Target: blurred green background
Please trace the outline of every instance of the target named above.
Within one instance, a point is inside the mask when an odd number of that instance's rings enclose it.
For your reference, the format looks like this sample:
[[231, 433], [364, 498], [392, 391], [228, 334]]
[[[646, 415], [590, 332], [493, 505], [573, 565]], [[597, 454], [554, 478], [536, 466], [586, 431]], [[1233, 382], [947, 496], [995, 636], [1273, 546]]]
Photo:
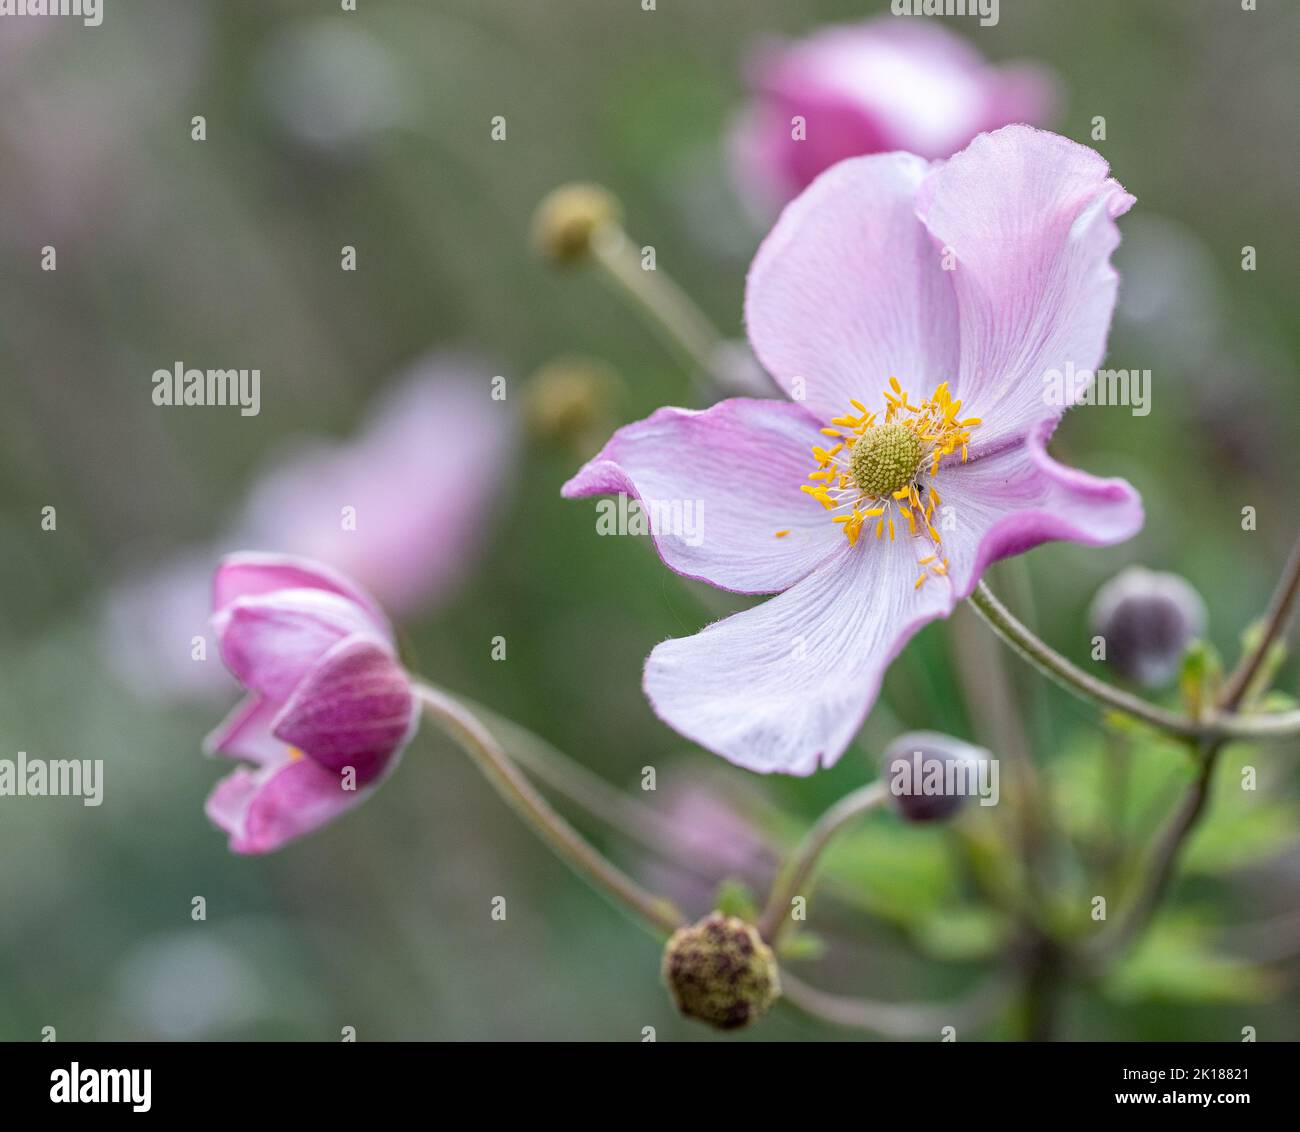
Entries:
[[[203, 798], [225, 769], [198, 748], [225, 705], [142, 699], [126, 689], [103, 643], [104, 606], [123, 577], [215, 538], [280, 446], [306, 434], [344, 437], [394, 375], [433, 347], [453, 347], [507, 378], [516, 415], [531, 373], [562, 354], [599, 358], [619, 376], [606, 411], [613, 425], [692, 398], [689, 376], [593, 274], [551, 272], [527, 244], [531, 210], [559, 182], [597, 179], [624, 200], [628, 229], [729, 335], [739, 338], [744, 271], [761, 235], [729, 187], [723, 139], [744, 95], [740, 66], [756, 39], [884, 10], [862, 0], [662, 0], [650, 14], [635, 0], [364, 0], [352, 15], [330, 0], [109, 0], [103, 27], [0, 25], [0, 757], [104, 759], [105, 804], [87, 809], [74, 800], [0, 798], [0, 1038], [211, 1038], [333, 1040], [349, 1025], [364, 1039], [642, 1039], [711, 1040], [703, 1029], [676, 1019], [658, 978], [658, 945], [538, 848], [458, 751], [426, 728], [390, 786], [336, 825], [267, 859], [235, 858], [202, 815]], [[1149, 521], [1138, 539], [1109, 551], [1051, 545], [994, 572], [994, 587], [1061, 651], [1087, 662], [1086, 606], [1100, 583], [1129, 562], [1182, 572], [1207, 596], [1211, 639], [1231, 661], [1241, 627], [1262, 608], [1297, 525], [1296, 100], [1300, 7], [1271, 0], [1244, 14], [1234, 0], [1003, 0], [997, 27], [947, 21], [992, 59], [1037, 58], [1056, 70], [1067, 98], [1060, 131], [1087, 143], [1095, 114], [1108, 121], [1102, 152], [1139, 203], [1121, 223], [1123, 280], [1109, 364], [1153, 370], [1152, 415], [1096, 408], [1070, 413], [1053, 444], [1061, 460], [1130, 480], [1144, 493]], [[676, 580], [638, 540], [597, 538], [591, 503], [562, 503], [558, 489], [581, 459], [572, 448], [525, 431], [484, 549], [451, 602], [402, 626], [419, 671], [523, 723], [617, 785], [636, 791], [643, 766], [658, 768], [657, 807], [704, 775], [785, 814], [771, 823], [788, 834], [875, 771], [870, 753], [904, 726], [981, 737], [953, 672], [951, 625], [930, 626], [891, 670], [881, 707], [838, 768], [809, 780], [756, 780], [687, 745], [654, 719], [639, 689], [649, 648], [741, 605]], [[1232, 1039], [1248, 1024], [1263, 1038], [1300, 1038], [1294, 977], [1300, 938], [1294, 751], [1257, 752], [1269, 815], [1237, 814], [1164, 921], [1169, 953], [1131, 971], [1114, 994], [1072, 993], [1062, 1032], [1090, 1039]], [[979, 968], [953, 917], [916, 921], [961, 885], [944, 832], [904, 830], [884, 816], [839, 855], [846, 900], [826, 905], [827, 962], [805, 978], [850, 993], [933, 1000], [967, 985]], [[1093, 715], [1007, 658], [1041, 761], [1050, 765], [1066, 813], [1084, 809], [1097, 754]], [[149, 375], [177, 360], [261, 367], [262, 413], [155, 408]], [[748, 1039], [844, 1036], [781, 1010]], [[583, 826], [633, 871], [654, 877], [638, 850], [596, 825]], [[1166, 805], [1180, 776], [1176, 759], [1161, 753], [1151, 794]], [[343, 244], [358, 248], [359, 271], [338, 270]], [[40, 271], [42, 246], [58, 247], [58, 272]], [[489, 140], [492, 116], [507, 117], [508, 141]], [[193, 115], [207, 117], [207, 142], [190, 140]], [[1241, 271], [1242, 246], [1258, 248], [1258, 270]], [[330, 135], [331, 112], [349, 118], [351, 134]], [[489, 656], [495, 634], [510, 642], [505, 663]], [[489, 918], [496, 895], [508, 897], [508, 921]], [[1245, 505], [1258, 508], [1258, 531], [1240, 529]], [[57, 506], [57, 531], [40, 529], [44, 506]]]

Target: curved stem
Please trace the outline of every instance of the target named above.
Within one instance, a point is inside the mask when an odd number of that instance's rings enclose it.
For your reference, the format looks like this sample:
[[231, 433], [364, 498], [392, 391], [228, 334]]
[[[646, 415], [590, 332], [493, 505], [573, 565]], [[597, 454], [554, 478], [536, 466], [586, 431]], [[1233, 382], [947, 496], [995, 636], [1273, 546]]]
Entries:
[[858, 817], [883, 805], [888, 800], [888, 792], [883, 780], [867, 785], [843, 797], [820, 817], [802, 841], [774, 883], [766, 906], [758, 923], [759, 932], [766, 941], [774, 942], [788, 921], [791, 900], [798, 895], [811, 875], [821, 854], [834, 836], [847, 824]]
[[[1085, 959], [1094, 963], [1106, 959], [1122, 949], [1143, 931], [1154, 917], [1175, 875], [1181, 854], [1207, 805], [1219, 756], [1228, 736], [1221, 734], [1202, 738], [1198, 745], [1200, 764], [1198, 775], [1153, 850], [1146, 881], [1128, 912], [1112, 933], [1098, 938], [1091, 947], [1084, 950]], [[1223, 688], [1218, 701], [1220, 711], [1231, 713], [1240, 707], [1272, 645], [1286, 630], [1300, 587], [1300, 542], [1298, 538], [1272, 597], [1265, 619], [1265, 628], [1257, 642], [1243, 657]]]
[[[1218, 711], [1205, 720], [1198, 720], [1163, 709], [1089, 674], [1059, 654], [1018, 621], [981, 580], [969, 600], [983, 619], [1011, 648], [1041, 672], [1075, 695], [1136, 718], [1171, 735], [1191, 741], [1284, 738], [1300, 733], [1300, 711], [1258, 716], [1238, 716], [1234, 714], [1240, 703], [1240, 695], [1220, 703]], [[1252, 660], [1240, 687], [1244, 691], [1262, 660]], [[1266, 647], [1276, 636], [1265, 633]]]
[[[692, 832], [679, 820], [629, 796], [537, 735], [475, 701], [462, 696], [460, 701], [506, 743], [516, 763], [532, 777], [630, 841], [656, 853], [676, 866], [705, 881], [716, 880], [716, 876], [692, 849]], [[776, 853], [764, 845], [760, 850], [764, 863], [774, 865]]]
[[1112, 931], [1100, 936], [1079, 950], [1085, 964], [1095, 966], [1122, 950], [1141, 933], [1153, 918], [1173, 879], [1181, 852], [1207, 805], [1218, 755], [1223, 744], [1221, 740], [1207, 740], [1200, 745], [1200, 765], [1196, 779], [1150, 852], [1150, 864], [1144, 871], [1147, 878], [1134, 902]]
[[1297, 539], [1265, 616], [1264, 630], [1254, 648], [1244, 655], [1224, 685], [1220, 705], [1225, 711], [1235, 711], [1241, 704], [1250, 690], [1255, 677], [1264, 663], [1274, 642], [1284, 634], [1300, 591], [1300, 538]]
[[1090, 675], [1056, 652], [1013, 616], [981, 580], [969, 600], [986, 623], [1025, 660], [1073, 694], [1129, 714], [1167, 732], [1184, 737], [1198, 737], [1203, 729], [1201, 725], [1184, 716], [1162, 709]]
[[891, 1003], [830, 993], [813, 987], [783, 970], [781, 977], [783, 998], [805, 1013], [822, 1021], [849, 1028], [868, 1031], [885, 1037], [900, 1038], [938, 1037], [945, 1027], [953, 1027], [959, 1037], [962, 1030], [977, 1027], [988, 1021], [1006, 1001], [1011, 986], [1004, 974], [994, 975], [964, 998], [948, 1004], [917, 1004]]
[[505, 801], [548, 843], [555, 853], [587, 881], [659, 930], [669, 934], [685, 923], [682, 913], [669, 901], [649, 893], [600, 854], [549, 805], [508, 758], [488, 729], [456, 700], [430, 685], [416, 684], [416, 692], [427, 714], [441, 725], [472, 758]]
[[[676, 353], [686, 366], [698, 385], [705, 378], [720, 386], [715, 371], [718, 351], [723, 341], [722, 336], [686, 293], [670, 277], [657, 267], [652, 271], [644, 270], [637, 250], [621, 226], [609, 224], [591, 241], [591, 254], [595, 261], [626, 297], [643, 312], [666, 345]], [[713, 390], [701, 388], [700, 393], [710, 394]]]

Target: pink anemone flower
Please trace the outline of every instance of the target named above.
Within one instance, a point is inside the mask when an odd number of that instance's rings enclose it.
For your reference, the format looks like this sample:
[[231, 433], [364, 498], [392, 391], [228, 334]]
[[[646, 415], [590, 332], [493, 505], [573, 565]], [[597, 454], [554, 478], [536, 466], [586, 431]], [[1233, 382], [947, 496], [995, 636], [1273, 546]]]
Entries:
[[207, 751], [250, 760], [255, 768], [241, 767], [218, 784], [205, 805], [209, 818], [229, 835], [231, 850], [245, 854], [267, 853], [323, 825], [364, 800], [395, 765], [417, 726], [417, 704], [409, 678], [396, 657], [391, 628], [373, 599], [340, 574], [314, 562], [289, 556], [243, 553], [225, 557], [215, 574], [213, 622], [224, 662], [250, 694], [206, 741]]
[[753, 99], [737, 121], [731, 136], [732, 162], [739, 190], [760, 214], [770, 215], [829, 167], [846, 158], [899, 150], [932, 159], [950, 156], [978, 134], [1018, 121], [1043, 126], [1054, 114], [1057, 93], [1049, 70], [1030, 63], [991, 66], [964, 38], [931, 21], [902, 19], [886, 15], [858, 23], [825, 27], [799, 42], [767, 44], [755, 53], [747, 68]]
[[806, 774], [837, 761], [869, 712], [887, 666], [916, 632], [971, 594], [989, 564], [1055, 538], [1102, 546], [1130, 538], [1144, 521], [1139, 496], [1125, 481], [1095, 478], [1052, 461], [1045, 444], [1078, 387], [1057, 396], [1056, 370], [1093, 370], [1103, 357], [1118, 281], [1109, 259], [1120, 237], [1114, 220], [1134, 203], [1098, 154], [1069, 140], [1021, 125], [980, 136], [963, 152], [935, 166], [909, 154], [877, 155], [839, 163], [788, 206], [755, 257], [747, 282], [746, 316], [751, 344], [791, 401], [731, 399], [699, 412], [668, 407], [619, 430], [562, 490], [567, 498], [623, 491], [642, 501], [658, 553], [674, 571], [740, 593], [781, 595], [651, 652], [643, 687], [659, 717], [690, 739], [753, 771]]

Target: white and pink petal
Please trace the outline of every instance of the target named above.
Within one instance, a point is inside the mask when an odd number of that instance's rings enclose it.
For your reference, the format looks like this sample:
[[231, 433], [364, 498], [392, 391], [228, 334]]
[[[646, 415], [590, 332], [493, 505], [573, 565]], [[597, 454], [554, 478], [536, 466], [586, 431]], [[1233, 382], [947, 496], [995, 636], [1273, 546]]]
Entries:
[[756, 255], [746, 285], [745, 314], [750, 340], [760, 361], [788, 395], [800, 402], [824, 423], [850, 410], [854, 398], [873, 411], [884, 406], [882, 395], [893, 375], [911, 391], [928, 390], [955, 374], [959, 355], [956, 299], [940, 253], [915, 213], [916, 195], [931, 166], [913, 155], [893, 153], [846, 160], [821, 175], [806, 191], [788, 205]]
[[1103, 359], [1119, 279], [1109, 259], [1120, 238], [1115, 221], [1135, 200], [1109, 174], [1107, 163], [1098, 153], [1065, 138], [1016, 124], [979, 137], [927, 177], [917, 197], [917, 214], [949, 259], [960, 326], [960, 361], [952, 380], [952, 393], [964, 402], [963, 413], [983, 418], [971, 449], [999, 448], [1008, 440], [1024, 436], [1044, 419], [1057, 420], [1071, 401], [1058, 396], [1064, 382], [1053, 375], [1093, 372]]
[[326, 652], [341, 639], [357, 633], [375, 635], [374, 622], [366, 611], [349, 598], [322, 589], [288, 589], [235, 598], [214, 614], [213, 623], [223, 661], [241, 684], [273, 701], [283, 702]]
[[341, 572], [314, 560], [289, 554], [245, 551], [225, 556], [219, 564], [213, 582], [213, 612], [217, 614], [239, 598], [264, 596], [282, 590], [314, 589], [344, 597], [365, 611], [377, 629], [385, 635], [391, 635], [387, 618], [373, 598]]
[[254, 770], [240, 768], [217, 784], [204, 807], [210, 820], [229, 835], [230, 849], [236, 853], [253, 855], [271, 852], [333, 820], [368, 797], [372, 789], [345, 789], [344, 779], [308, 758], [287, 758], [283, 761]]
[[385, 773], [412, 737], [417, 724], [418, 707], [409, 678], [384, 642], [358, 635], [340, 640], [302, 680], [271, 725], [274, 736], [339, 776], [351, 768], [358, 784], [370, 783]]
[[921, 626], [952, 611], [952, 588], [942, 582], [914, 588], [919, 571], [914, 540], [863, 539], [851, 548], [843, 538], [836, 554], [797, 585], [757, 607], [719, 621], [691, 637], [664, 641], [653, 650], [646, 664], [644, 688], [658, 716], [677, 731], [732, 762], [756, 772], [804, 775], [835, 763], [852, 740], [876, 698], [887, 667]]
[[790, 587], [836, 550], [843, 537], [821, 505], [799, 489], [816, 466], [810, 449], [831, 442], [818, 432], [818, 425], [801, 407], [784, 401], [741, 399], [725, 400], [702, 412], [668, 407], [617, 431], [599, 454], [586, 464], [562, 489], [566, 499], [606, 493], [625, 493], [641, 502], [649, 519], [654, 542], [665, 563], [677, 572], [740, 593], [771, 593]]
[[995, 562], [1024, 552], [1047, 541], [1068, 540], [1091, 546], [1111, 545], [1129, 539], [1140, 530], [1145, 520], [1141, 497], [1128, 482], [1117, 478], [1099, 478], [1055, 462], [1045, 450], [1055, 422], [1045, 421], [1023, 441], [954, 467], [937, 480], [943, 502], [936, 519], [956, 598], [966, 598], [974, 590], [983, 572]]

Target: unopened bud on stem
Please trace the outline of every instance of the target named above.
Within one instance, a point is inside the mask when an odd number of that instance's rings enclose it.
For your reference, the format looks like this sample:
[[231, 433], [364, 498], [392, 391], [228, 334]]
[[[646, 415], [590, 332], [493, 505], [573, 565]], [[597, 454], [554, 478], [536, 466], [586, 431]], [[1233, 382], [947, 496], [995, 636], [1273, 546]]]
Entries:
[[546, 196], [537, 207], [532, 223], [532, 240], [539, 253], [556, 264], [566, 265], [578, 263], [590, 255], [593, 240], [601, 231], [615, 228], [621, 223], [622, 213], [618, 200], [607, 190], [596, 184], [575, 182], [558, 187]]
[[1106, 663], [1123, 677], [1145, 687], [1158, 687], [1173, 679], [1188, 644], [1203, 631], [1205, 623], [1205, 604], [1191, 584], [1179, 576], [1130, 566], [1099, 589], [1089, 612], [1093, 631], [1104, 639]]
[[665, 982], [680, 1012], [723, 1031], [745, 1027], [765, 1014], [781, 993], [776, 958], [753, 925], [739, 918], [714, 912], [695, 924], [678, 929], [669, 939], [664, 952], [662, 969]]

